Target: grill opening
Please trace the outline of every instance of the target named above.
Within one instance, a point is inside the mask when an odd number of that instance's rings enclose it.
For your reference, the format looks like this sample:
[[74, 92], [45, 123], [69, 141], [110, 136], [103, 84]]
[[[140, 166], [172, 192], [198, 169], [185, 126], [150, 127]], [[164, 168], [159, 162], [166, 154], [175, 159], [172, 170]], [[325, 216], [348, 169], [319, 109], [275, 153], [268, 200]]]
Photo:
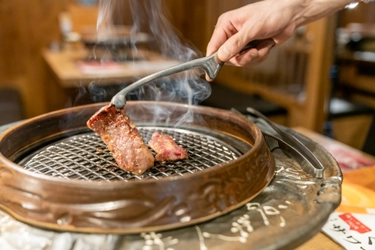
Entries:
[[[93, 132], [86, 132], [56, 141], [36, 151], [20, 161], [18, 164], [27, 170], [41, 174], [60, 178], [93, 181], [108, 181], [121, 180], [126, 181], [148, 179], [158, 179], [169, 176], [181, 176], [194, 173], [209, 168], [220, 165], [229, 161], [237, 159], [242, 154], [244, 146], [239, 141], [235, 142], [235, 138], [229, 138], [230, 143], [224, 142], [222, 134], [218, 134], [218, 138], [211, 132], [209, 135], [193, 131], [182, 129], [155, 127], [138, 127], [138, 128], [146, 144], [150, 139], [152, 134], [156, 131], [160, 133], [167, 134], [173, 137], [177, 144], [183, 147], [188, 153], [190, 159], [171, 162], [155, 162], [155, 166], [147, 170], [143, 175], [139, 176], [118, 167], [107, 147], [98, 135]], [[241, 151], [234, 147], [237, 143]]]

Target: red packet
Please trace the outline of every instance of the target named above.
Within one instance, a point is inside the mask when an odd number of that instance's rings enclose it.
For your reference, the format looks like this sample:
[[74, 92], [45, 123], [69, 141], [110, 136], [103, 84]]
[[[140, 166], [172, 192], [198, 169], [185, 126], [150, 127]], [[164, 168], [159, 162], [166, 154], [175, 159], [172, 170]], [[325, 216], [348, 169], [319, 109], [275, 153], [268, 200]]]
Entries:
[[79, 61], [78, 63], [77, 61], [77, 66], [83, 74], [91, 74], [95, 75], [102, 74], [116, 74], [121, 73], [123, 69], [124, 70], [122, 65], [116, 62], [112, 61], [105, 61], [101, 62], [97, 61]]
[[346, 249], [375, 249], [375, 214], [364, 214], [346, 213], [334, 212], [329, 219], [322, 229], [323, 232], [333, 240], [342, 246]]
[[332, 155], [337, 161], [342, 171], [345, 172], [354, 170], [359, 169], [370, 166], [374, 166], [375, 162], [370, 159], [365, 157], [359, 153], [357, 153], [354, 151], [349, 150], [339, 145], [329, 145], [325, 147]]
[[359, 220], [352, 214], [348, 213], [344, 213], [337, 216], [340, 218], [348, 225], [349, 225], [351, 231], [356, 231], [361, 234], [363, 234], [373, 231], [369, 228]]

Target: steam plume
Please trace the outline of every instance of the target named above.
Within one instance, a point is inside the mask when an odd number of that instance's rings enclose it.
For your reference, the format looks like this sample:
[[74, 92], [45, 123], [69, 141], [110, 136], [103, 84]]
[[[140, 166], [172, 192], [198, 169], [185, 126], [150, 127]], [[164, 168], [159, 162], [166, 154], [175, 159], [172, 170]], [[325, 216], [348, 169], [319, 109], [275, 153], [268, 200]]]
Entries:
[[[98, 33], [110, 30], [118, 25], [130, 25], [132, 37], [137, 38], [136, 34], [141, 32], [149, 34], [152, 38], [151, 49], [159, 51], [163, 56], [183, 62], [199, 57], [200, 53], [181, 39], [178, 33], [168, 20], [163, 9], [162, 0], [99, 0], [99, 12], [97, 26]], [[131, 95], [134, 99], [147, 100], [166, 101], [192, 104], [196, 104], [205, 99], [210, 95], [211, 91], [210, 85], [199, 77], [202, 72], [195, 70], [180, 73], [169, 78], [163, 78], [134, 91]], [[191, 121], [193, 115], [188, 112], [178, 123], [185, 123]], [[159, 110], [155, 110], [156, 117], [165, 111]], [[136, 41], [131, 45], [136, 52]], [[163, 115], [158, 117], [165, 117]]]

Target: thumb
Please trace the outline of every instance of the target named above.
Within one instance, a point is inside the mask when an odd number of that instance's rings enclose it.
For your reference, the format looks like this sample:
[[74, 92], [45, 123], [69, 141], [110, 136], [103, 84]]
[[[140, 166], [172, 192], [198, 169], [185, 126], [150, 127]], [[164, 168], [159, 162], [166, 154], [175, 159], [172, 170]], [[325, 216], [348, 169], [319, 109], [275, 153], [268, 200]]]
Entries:
[[238, 34], [238, 33], [235, 35], [234, 35], [227, 40], [219, 49], [217, 55], [218, 59], [223, 62], [226, 62], [230, 60], [231, 58], [235, 56], [245, 47], [246, 43], [246, 42], [241, 40]]

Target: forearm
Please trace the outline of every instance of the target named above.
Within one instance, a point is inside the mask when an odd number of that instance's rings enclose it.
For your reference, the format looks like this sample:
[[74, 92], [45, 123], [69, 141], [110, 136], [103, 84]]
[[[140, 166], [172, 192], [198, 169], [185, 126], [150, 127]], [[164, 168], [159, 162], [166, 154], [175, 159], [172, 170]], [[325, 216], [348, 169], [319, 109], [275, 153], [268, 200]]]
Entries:
[[[355, 2], [360, 2], [360, 0], [301, 0], [292, 0], [295, 1], [300, 2], [300, 6], [296, 9], [295, 18], [296, 27], [301, 26], [319, 19], [323, 17], [327, 16], [344, 8], [349, 4]], [[289, 0], [284, 0], [287, 1]]]

